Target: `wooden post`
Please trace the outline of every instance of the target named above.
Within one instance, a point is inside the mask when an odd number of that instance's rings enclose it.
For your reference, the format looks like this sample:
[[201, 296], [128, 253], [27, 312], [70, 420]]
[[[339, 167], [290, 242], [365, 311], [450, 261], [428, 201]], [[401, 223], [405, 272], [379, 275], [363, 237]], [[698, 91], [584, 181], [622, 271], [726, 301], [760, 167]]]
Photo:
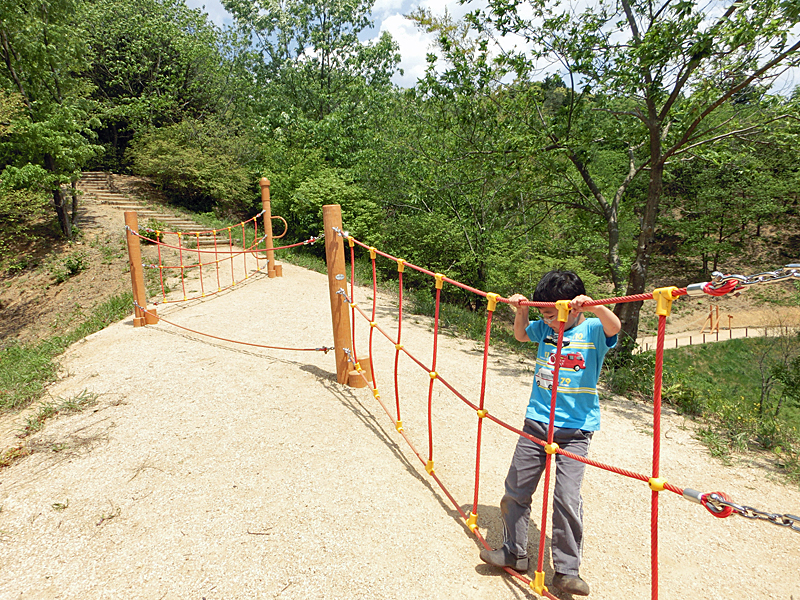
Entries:
[[270, 181], [266, 178], [261, 178], [260, 181], [262, 205], [264, 212], [263, 224], [266, 235], [267, 273], [269, 278], [273, 278], [282, 275], [282, 268], [280, 275], [277, 271], [274, 256], [274, 252], [273, 235], [271, 221]]
[[341, 210], [340, 205], [323, 205], [323, 221], [326, 257], [331, 309], [336, 364], [337, 380], [340, 384], [348, 384], [351, 367], [345, 349], [351, 350], [351, 328], [348, 305], [343, 296], [337, 292], [341, 290], [347, 292], [347, 287], [345, 255], [343, 239], [334, 232], [333, 228], [342, 229]]
[[138, 232], [138, 220], [136, 212], [125, 211], [124, 216], [126, 228], [126, 238], [128, 250], [133, 296], [135, 304], [134, 309], [134, 327], [139, 327], [149, 324], [154, 324], [158, 322], [157, 314], [155, 309], [147, 311], [150, 315], [146, 314], [147, 305], [146, 289], [144, 283], [143, 270], [139, 237], [132, 232]]

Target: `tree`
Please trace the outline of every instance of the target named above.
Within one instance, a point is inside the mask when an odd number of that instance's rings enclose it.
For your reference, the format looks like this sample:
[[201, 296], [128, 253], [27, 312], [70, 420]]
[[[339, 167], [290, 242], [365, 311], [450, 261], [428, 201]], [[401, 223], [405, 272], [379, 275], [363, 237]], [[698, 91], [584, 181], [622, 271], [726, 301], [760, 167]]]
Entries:
[[371, 129], [364, 125], [384, 101], [384, 95], [391, 90], [391, 79], [399, 61], [398, 47], [387, 32], [374, 43], [364, 43], [358, 40], [359, 34], [372, 24], [370, 17], [373, 0], [225, 0], [224, 5], [234, 16], [236, 24], [244, 33], [255, 38], [254, 48], [260, 57], [255, 73], [263, 84], [259, 106], [264, 128], [275, 131], [293, 147], [322, 148], [333, 167], [350, 167], [362, 144], [367, 144]]
[[[571, 161], [590, 193], [605, 210], [609, 239], [609, 259], [612, 272], [619, 271], [617, 218], [636, 179], [647, 179], [646, 194], [632, 203], [641, 218], [636, 247], [627, 278], [626, 293], [633, 294], [644, 292], [666, 169], [699, 148], [728, 137], [753, 135], [763, 130], [770, 121], [744, 103], [738, 120], [714, 120], [717, 111], [746, 97], [760, 96], [779, 73], [798, 63], [800, 44], [793, 29], [800, 18], [798, 4], [789, 0], [727, 0], [722, 7], [690, 0], [655, 2], [648, 0], [595, 1], [583, 9], [571, 3], [565, 7], [547, 0], [488, 0], [487, 10], [475, 9], [469, 20], [478, 31], [490, 35], [502, 46], [505, 35], [517, 45], [504, 49], [497, 59], [523, 79], [532, 77], [546, 65], [562, 74], [568, 83], [566, 110], [567, 121], [555, 126], [542, 119], [540, 124], [551, 142], [539, 151], [560, 152]], [[623, 175], [604, 189], [599, 184], [592, 164], [584, 160], [598, 141], [612, 145], [628, 165]], [[616, 309], [629, 340], [636, 339], [641, 302], [619, 304]], [[587, 114], [605, 114], [619, 126], [611, 138], [607, 129], [597, 137]], [[573, 126], [580, 116], [581, 130]]]
[[[86, 98], [89, 89], [79, 75], [86, 66], [86, 49], [77, 13], [79, 8], [78, 0], [39, 0], [35, 1], [9, 0], [0, 4], [0, 88], [17, 91], [28, 115], [0, 144], [0, 168], [4, 168], [2, 179], [31, 180], [31, 167], [38, 167], [40, 176], [37, 184], [50, 193], [63, 235], [70, 240], [72, 236], [72, 223], [77, 207], [74, 185], [81, 168], [99, 150], [92, 142], [94, 135], [90, 127], [100, 125], [91, 115], [92, 105]], [[71, 192], [61, 189], [67, 183], [74, 183]]]
[[108, 164], [124, 164], [124, 152], [133, 138], [157, 127], [174, 125], [186, 118], [200, 120], [210, 117], [226, 122], [247, 112], [245, 99], [252, 95], [252, 80], [247, 71], [250, 58], [241, 41], [232, 32], [220, 33], [199, 10], [190, 10], [181, 0], [94, 0], [85, 6], [84, 17], [91, 60], [86, 76], [93, 86], [93, 93], [103, 125], [99, 130], [99, 140], [107, 149], [104, 161]]

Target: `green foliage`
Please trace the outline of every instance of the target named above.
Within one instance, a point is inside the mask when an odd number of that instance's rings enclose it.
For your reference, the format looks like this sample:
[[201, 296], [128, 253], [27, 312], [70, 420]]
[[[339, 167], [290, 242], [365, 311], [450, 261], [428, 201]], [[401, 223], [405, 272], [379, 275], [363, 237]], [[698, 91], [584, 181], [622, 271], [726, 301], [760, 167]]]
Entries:
[[627, 352], [618, 352], [608, 354], [603, 367], [603, 381], [613, 393], [628, 396], [635, 396], [641, 398], [652, 397], [655, 366], [655, 357], [654, 352], [642, 352], [635, 354]]
[[83, 271], [86, 267], [85, 262], [85, 254], [78, 252], [73, 252], [64, 257], [57, 260], [52, 263], [49, 268], [50, 273], [55, 283], [59, 284], [76, 275]]
[[141, 236], [140, 241], [144, 244], [154, 244], [163, 241], [163, 232], [169, 230], [167, 224], [159, 220], [150, 217], [144, 224], [139, 226], [139, 232]]
[[246, 104], [245, 98], [252, 94], [245, 69], [249, 57], [234, 34], [220, 34], [201, 11], [189, 9], [183, 2], [174, 0], [96, 0], [85, 5], [84, 16], [91, 61], [85, 75], [94, 87], [92, 97], [97, 103], [98, 113], [103, 124], [98, 130], [100, 142], [108, 151], [104, 160], [117, 168], [126, 164], [124, 153], [131, 140], [153, 128], [176, 124], [185, 119], [203, 120], [211, 114], [227, 123], [234, 107]]
[[128, 154], [136, 173], [150, 177], [163, 189], [172, 202], [190, 209], [203, 212], [214, 210], [222, 214], [238, 214], [246, 212], [258, 196], [255, 176], [248, 168], [249, 157], [252, 150], [247, 139], [239, 136], [234, 130], [223, 127], [218, 123], [196, 121], [187, 119], [178, 124], [156, 129], [138, 138], [130, 147]]
[[[732, 453], [755, 449], [774, 452], [788, 477], [800, 481], [800, 405], [798, 399], [800, 376], [800, 336], [784, 336], [775, 338], [750, 338], [665, 350], [662, 398], [664, 403], [693, 418], [701, 424], [697, 434], [715, 456], [726, 458]], [[604, 380], [614, 392], [652, 399], [655, 356], [653, 351], [633, 355], [628, 361], [620, 356], [610, 356], [606, 361]]]
[[17, 112], [4, 136], [0, 138], [0, 170], [10, 166], [24, 168], [29, 165], [39, 166], [49, 173], [31, 190], [51, 192], [62, 233], [68, 240], [72, 237], [74, 212], [60, 186], [76, 180], [79, 171], [100, 149], [93, 143], [94, 133], [92, 129], [100, 124], [93, 115], [91, 102], [86, 99], [91, 89], [79, 75], [86, 64], [86, 48], [83, 24], [78, 16], [79, 0], [37, 0], [33, 3], [21, 0], [9, 0], [0, 4], [0, 58], [0, 89], [15, 90], [25, 107], [24, 116]]
[[10, 189], [4, 184], [4, 178], [0, 183], [0, 230], [3, 234], [0, 238], [0, 265], [4, 264], [15, 256], [17, 251], [32, 239], [32, 230], [35, 223], [47, 212], [47, 197], [41, 192], [37, 192], [27, 189], [16, 190]]

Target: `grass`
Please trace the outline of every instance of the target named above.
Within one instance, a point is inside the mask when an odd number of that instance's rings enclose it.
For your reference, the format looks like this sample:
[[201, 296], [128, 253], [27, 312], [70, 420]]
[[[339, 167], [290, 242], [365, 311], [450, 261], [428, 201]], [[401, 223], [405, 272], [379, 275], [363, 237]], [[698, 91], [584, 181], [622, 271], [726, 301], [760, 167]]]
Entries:
[[59, 415], [80, 412], [87, 408], [96, 404], [98, 395], [84, 390], [73, 398], [59, 398], [53, 401], [42, 403], [35, 414], [28, 417], [25, 424], [21, 437], [25, 437], [41, 430], [47, 420]]
[[34, 344], [12, 344], [0, 350], [0, 413], [21, 410], [43, 396], [46, 386], [56, 379], [58, 366], [57, 357], [76, 341], [130, 315], [133, 303], [132, 294], [128, 292], [111, 298], [99, 306], [78, 326], [66, 334], [52, 337]]
[[[777, 465], [790, 481], [800, 484], [800, 404], [797, 400], [797, 390], [788, 389], [775, 375], [792, 367], [790, 360], [800, 354], [800, 336], [790, 335], [778, 337], [742, 339], [666, 350], [664, 358], [663, 401], [700, 424], [696, 434], [715, 457], [728, 461], [733, 454], [764, 450], [773, 453]], [[646, 400], [651, 399], [655, 359], [654, 351], [637, 354], [629, 362], [616, 364], [612, 358], [604, 372], [604, 378], [613, 391]]]

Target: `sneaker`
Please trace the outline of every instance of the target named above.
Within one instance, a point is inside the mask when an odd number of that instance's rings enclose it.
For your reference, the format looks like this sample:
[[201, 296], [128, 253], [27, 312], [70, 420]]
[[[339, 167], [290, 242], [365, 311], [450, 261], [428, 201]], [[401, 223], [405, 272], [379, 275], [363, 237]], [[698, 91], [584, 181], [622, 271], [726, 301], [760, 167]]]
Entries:
[[580, 596], [588, 596], [590, 592], [589, 585], [577, 575], [569, 575], [558, 573], [553, 576], [552, 585], [564, 592]]
[[508, 567], [520, 572], [527, 572], [529, 562], [527, 556], [523, 557], [518, 557], [512, 554], [504, 546], [495, 550], [490, 550], [482, 549], [480, 552], [480, 558], [484, 562], [497, 567]]

